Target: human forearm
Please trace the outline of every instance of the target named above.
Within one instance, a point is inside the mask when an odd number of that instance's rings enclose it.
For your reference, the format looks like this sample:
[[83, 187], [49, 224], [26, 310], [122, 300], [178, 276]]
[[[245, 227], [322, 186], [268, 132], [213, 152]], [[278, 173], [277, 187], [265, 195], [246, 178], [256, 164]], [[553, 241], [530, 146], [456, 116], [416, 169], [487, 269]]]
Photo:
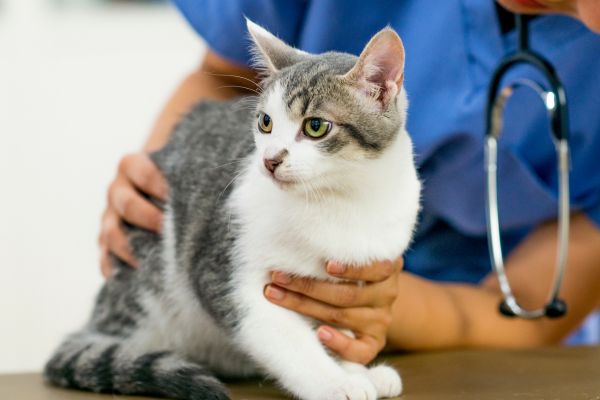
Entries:
[[157, 119], [151, 133], [144, 146], [144, 151], [152, 151], [162, 147], [167, 140], [174, 126], [178, 122], [182, 115], [188, 111], [192, 105], [202, 99], [224, 100], [251, 92], [243, 87], [252, 89], [256, 88], [248, 79], [252, 80], [256, 78], [255, 73], [251, 70], [231, 63], [221, 58], [209, 50], [200, 66], [183, 80], [170, 98]]
[[392, 324], [388, 333], [388, 346], [395, 349], [414, 350], [426, 350], [463, 347], [527, 347], [541, 344], [538, 325], [529, 321], [509, 319], [503, 317], [496, 311], [500, 298], [499, 292], [476, 285], [462, 284], [448, 284], [433, 282], [404, 272], [401, 277], [400, 291], [404, 291], [394, 306]]
[[[569, 244], [569, 264], [561, 293], [569, 305], [569, 312], [565, 317], [557, 320], [545, 319], [530, 321], [503, 317], [496, 311], [501, 296], [493, 273], [479, 285], [437, 283], [405, 273], [400, 275], [399, 294], [393, 308], [393, 321], [388, 334], [389, 347], [408, 350], [460, 347], [528, 347], [558, 342], [577, 326], [598, 304], [600, 289], [600, 232], [583, 214], [572, 216], [571, 236]], [[526, 238], [507, 260], [507, 272], [519, 302], [526, 307], [539, 307], [544, 303], [551, 284], [554, 265], [556, 240], [556, 223], [549, 223], [539, 227]]]

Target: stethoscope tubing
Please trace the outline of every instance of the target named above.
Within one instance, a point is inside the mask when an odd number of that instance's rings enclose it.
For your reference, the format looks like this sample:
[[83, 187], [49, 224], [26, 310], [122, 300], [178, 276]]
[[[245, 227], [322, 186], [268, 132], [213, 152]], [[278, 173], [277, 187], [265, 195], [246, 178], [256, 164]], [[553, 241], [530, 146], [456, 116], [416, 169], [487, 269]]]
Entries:
[[[507, 316], [535, 319], [546, 316], [553, 318], [563, 316], [567, 310], [566, 303], [558, 298], [567, 262], [569, 234], [570, 210], [569, 178], [570, 158], [567, 105], [565, 90], [552, 65], [540, 55], [529, 50], [527, 21], [520, 15], [516, 15], [516, 22], [518, 33], [518, 50], [503, 59], [493, 74], [488, 93], [486, 113], [486, 134], [484, 143], [486, 182], [486, 224], [490, 259], [496, 273], [503, 298], [499, 308], [501, 313]], [[498, 142], [503, 126], [503, 112], [508, 99], [519, 87], [525, 87], [535, 91], [543, 102], [549, 116], [552, 136], [556, 151], [559, 181], [558, 229], [557, 259], [553, 283], [549, 295], [548, 301], [544, 307], [530, 310], [521, 307], [513, 293], [505, 268], [502, 250], [498, 204], [497, 176], [498, 164]], [[547, 91], [540, 83], [526, 79], [519, 79], [498, 91], [502, 80], [515, 65], [528, 65], [539, 71], [546, 80], [550, 87]]]

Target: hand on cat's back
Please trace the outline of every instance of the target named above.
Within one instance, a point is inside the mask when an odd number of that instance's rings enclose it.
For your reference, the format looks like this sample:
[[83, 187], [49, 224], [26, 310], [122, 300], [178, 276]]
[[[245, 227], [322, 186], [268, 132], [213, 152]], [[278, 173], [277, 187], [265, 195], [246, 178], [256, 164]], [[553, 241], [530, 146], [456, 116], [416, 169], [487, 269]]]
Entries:
[[127, 237], [123, 229], [123, 222], [152, 231], [159, 231], [162, 223], [162, 211], [141, 194], [144, 193], [164, 202], [169, 188], [165, 179], [146, 153], [133, 153], [124, 156], [120, 161], [117, 173], [108, 190], [107, 205], [102, 217], [99, 239], [101, 254], [101, 271], [106, 278], [112, 274], [109, 255], [112, 254], [133, 267], [137, 266], [137, 262], [131, 253]]
[[[403, 266], [403, 259], [393, 261], [377, 262], [361, 268], [353, 268], [330, 262], [327, 266], [327, 271], [331, 276], [342, 279], [347, 282], [338, 283], [291, 276], [277, 271], [272, 274], [272, 281], [265, 289], [265, 295], [269, 301], [289, 309], [326, 323], [317, 329], [317, 333], [322, 343], [348, 361], [366, 364], [373, 360], [386, 344], [386, 336], [392, 317], [392, 306], [398, 294], [398, 278]], [[334, 326], [352, 331], [355, 337], [351, 337], [339, 331]]]

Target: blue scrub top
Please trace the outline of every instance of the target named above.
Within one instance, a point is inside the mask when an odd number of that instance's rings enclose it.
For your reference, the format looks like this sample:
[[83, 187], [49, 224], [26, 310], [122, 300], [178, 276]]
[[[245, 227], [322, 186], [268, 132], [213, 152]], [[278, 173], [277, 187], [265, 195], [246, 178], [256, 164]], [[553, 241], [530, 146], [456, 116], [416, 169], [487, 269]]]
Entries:
[[[515, 31], [502, 35], [493, 0], [448, 0], [432, 3], [427, 1], [271, 0], [174, 0], [186, 19], [216, 53], [239, 64], [249, 65], [249, 41], [243, 16], [250, 18], [295, 47], [315, 54], [332, 50], [359, 54], [372, 35], [387, 25], [392, 26], [402, 38], [406, 51], [405, 86], [410, 100], [408, 128], [414, 142], [420, 176], [424, 183], [423, 210], [415, 240], [405, 257], [406, 269], [429, 279], [477, 283], [491, 270], [486, 239], [483, 152], [485, 97], [491, 74], [502, 56], [515, 49]], [[572, 155], [571, 198], [573, 211], [582, 210], [600, 227], [600, 36], [592, 33], [577, 21], [561, 16], [538, 17], [530, 23], [531, 46], [554, 64], [565, 86], [568, 97]], [[504, 251], [508, 254], [533, 227], [557, 216], [557, 178], [555, 154], [543, 105], [537, 96], [523, 89], [514, 94], [507, 107], [504, 131], [499, 148], [499, 195]], [[513, 72], [514, 76], [538, 78], [535, 71], [523, 67]], [[577, 341], [591, 341], [583, 335]]]

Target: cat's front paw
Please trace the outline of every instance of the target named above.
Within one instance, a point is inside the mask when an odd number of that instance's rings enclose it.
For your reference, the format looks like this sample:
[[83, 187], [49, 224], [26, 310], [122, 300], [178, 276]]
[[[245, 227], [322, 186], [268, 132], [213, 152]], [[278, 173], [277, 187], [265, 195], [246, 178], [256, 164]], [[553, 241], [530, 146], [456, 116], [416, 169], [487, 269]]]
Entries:
[[327, 390], [318, 397], [318, 400], [377, 400], [377, 392], [375, 387], [365, 375], [361, 374], [347, 374], [344, 378], [334, 382]]
[[376, 389], [377, 395], [380, 398], [385, 398], [396, 397], [400, 395], [402, 391], [402, 382], [398, 373], [394, 368], [384, 365], [379, 365], [368, 369], [367, 375]]

